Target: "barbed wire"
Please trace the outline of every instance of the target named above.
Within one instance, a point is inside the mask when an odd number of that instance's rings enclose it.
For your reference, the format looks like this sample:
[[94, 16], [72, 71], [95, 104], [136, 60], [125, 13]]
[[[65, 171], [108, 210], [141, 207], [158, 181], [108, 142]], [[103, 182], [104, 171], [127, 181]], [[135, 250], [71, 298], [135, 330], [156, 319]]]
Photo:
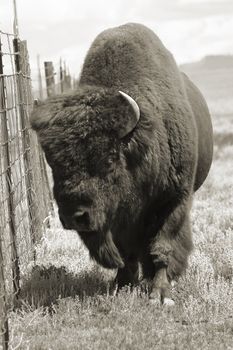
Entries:
[[0, 34], [10, 36], [15, 37], [15, 34], [3, 31], [0, 29]]

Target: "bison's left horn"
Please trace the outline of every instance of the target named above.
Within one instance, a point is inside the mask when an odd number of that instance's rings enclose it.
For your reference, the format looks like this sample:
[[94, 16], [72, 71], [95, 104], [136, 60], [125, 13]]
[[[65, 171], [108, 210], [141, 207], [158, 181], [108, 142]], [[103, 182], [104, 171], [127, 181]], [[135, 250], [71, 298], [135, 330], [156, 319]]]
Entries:
[[140, 118], [140, 110], [138, 105], [134, 99], [127, 94], [121, 91], [119, 91], [120, 94], [127, 102], [132, 108], [133, 112], [134, 112], [131, 119], [127, 122], [124, 128], [124, 132], [121, 132], [120, 138], [125, 136], [134, 129], [138, 122]]

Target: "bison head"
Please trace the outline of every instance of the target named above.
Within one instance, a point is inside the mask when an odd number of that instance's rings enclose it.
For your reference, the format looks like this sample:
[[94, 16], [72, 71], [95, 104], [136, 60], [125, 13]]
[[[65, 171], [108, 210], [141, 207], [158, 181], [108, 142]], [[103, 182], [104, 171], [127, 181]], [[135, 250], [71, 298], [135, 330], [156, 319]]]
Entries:
[[[139, 108], [136, 102], [126, 94], [118, 91], [90, 88], [86, 87], [72, 95], [58, 97], [41, 104], [35, 108], [31, 118], [32, 127], [36, 130], [48, 163], [52, 170], [54, 181], [54, 196], [58, 205], [60, 220], [65, 228], [77, 230], [89, 249], [91, 254], [98, 262], [107, 267], [119, 267], [124, 265], [119, 252], [114, 243], [113, 235], [116, 230], [125, 230], [129, 220], [134, 220], [133, 216], [137, 216], [138, 201], [134, 178], [135, 174], [129, 168], [135, 168], [140, 162], [141, 152], [136, 141], [132, 136], [140, 121], [140, 116]], [[134, 162], [129, 160], [134, 157]]]

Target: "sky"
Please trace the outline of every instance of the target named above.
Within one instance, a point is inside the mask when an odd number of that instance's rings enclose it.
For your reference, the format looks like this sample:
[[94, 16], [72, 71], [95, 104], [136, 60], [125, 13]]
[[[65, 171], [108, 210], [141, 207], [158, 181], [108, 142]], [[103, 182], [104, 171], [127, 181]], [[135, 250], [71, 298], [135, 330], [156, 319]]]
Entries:
[[[72, 74], [78, 77], [85, 55], [93, 40], [102, 30], [129, 22], [139, 22], [151, 28], [158, 35], [165, 45], [173, 54], [178, 64], [199, 60], [207, 54], [233, 54], [233, 0], [95, 0], [17, 0], [18, 19], [20, 38], [27, 40], [31, 64], [32, 76], [36, 76], [36, 57], [39, 53], [41, 62], [52, 60], [56, 68], [59, 64], [60, 56], [65, 60]], [[13, 22], [13, 0], [0, 0], [0, 30], [12, 32]]]

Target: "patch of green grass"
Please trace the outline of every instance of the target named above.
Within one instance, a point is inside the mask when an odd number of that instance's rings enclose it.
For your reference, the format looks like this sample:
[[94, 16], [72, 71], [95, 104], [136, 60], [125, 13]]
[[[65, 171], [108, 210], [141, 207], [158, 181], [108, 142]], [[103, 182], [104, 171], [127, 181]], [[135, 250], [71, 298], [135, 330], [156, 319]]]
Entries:
[[[10, 314], [11, 347], [24, 350], [54, 349], [59, 350], [72, 349], [141, 349], [145, 350], [154, 349], [233, 349], [233, 343], [233, 180], [232, 171], [233, 145], [224, 141], [226, 129], [220, 128], [216, 132], [222, 135], [216, 141], [215, 153], [217, 152], [211, 171], [204, 185], [195, 196], [192, 212], [192, 227], [195, 248], [190, 258], [189, 267], [172, 291], [176, 303], [173, 308], [151, 305], [147, 294], [143, 293], [137, 288], [126, 288], [117, 294], [113, 283], [115, 272], [103, 269], [90, 260], [87, 251], [75, 233], [62, 230], [57, 217], [53, 221], [37, 250], [37, 266], [28, 270], [23, 277], [21, 294], [17, 309]], [[221, 126], [221, 117], [224, 124], [227, 116], [218, 115], [218, 119], [214, 124]], [[233, 123], [227, 119], [228, 124]]]

